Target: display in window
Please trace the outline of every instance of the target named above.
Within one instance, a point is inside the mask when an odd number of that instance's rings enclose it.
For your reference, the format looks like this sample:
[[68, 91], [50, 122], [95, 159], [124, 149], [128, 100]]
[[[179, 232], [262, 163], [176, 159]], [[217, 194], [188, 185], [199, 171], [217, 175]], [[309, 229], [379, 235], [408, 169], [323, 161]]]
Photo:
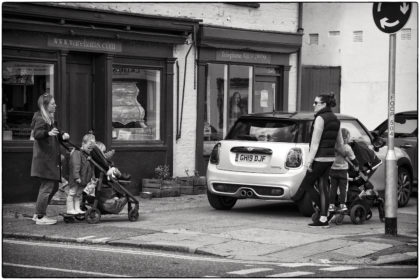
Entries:
[[153, 136], [152, 129], [148, 127], [145, 121], [145, 108], [138, 102], [139, 90], [135, 82], [114, 82], [112, 88], [112, 116], [114, 131], [113, 135], [115, 139], [124, 140], [136, 140], [140, 138], [149, 138]]
[[3, 141], [30, 140], [31, 130], [30, 126], [34, 112], [38, 109], [37, 100], [40, 95], [46, 93], [53, 95], [54, 81], [54, 65], [50, 64], [18, 61], [7, 61], [3, 63], [2, 76], [2, 113]]
[[148, 70], [137, 67], [114, 65], [113, 74], [112, 99], [112, 139], [118, 141], [147, 141], [160, 139], [160, 72], [155, 70]]

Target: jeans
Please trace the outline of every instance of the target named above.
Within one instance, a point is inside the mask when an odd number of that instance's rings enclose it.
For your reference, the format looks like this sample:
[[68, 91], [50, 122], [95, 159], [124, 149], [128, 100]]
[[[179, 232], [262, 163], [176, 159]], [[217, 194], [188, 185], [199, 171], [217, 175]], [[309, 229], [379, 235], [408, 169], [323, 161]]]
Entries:
[[49, 203], [51, 199], [55, 192], [54, 191], [58, 185], [56, 181], [45, 179], [41, 179], [41, 182], [37, 199], [36, 204], [36, 214], [44, 216], [45, 214], [46, 216], [46, 210]]
[[[330, 168], [333, 162], [325, 162], [313, 161], [312, 167], [312, 171], [307, 171], [303, 180], [298, 190], [292, 199], [296, 201], [301, 199], [302, 195], [306, 192], [308, 193], [312, 201], [320, 208], [320, 212], [321, 216], [327, 216], [329, 195], [329, 187], [328, 180]], [[319, 193], [314, 186], [318, 179], [318, 185]]]

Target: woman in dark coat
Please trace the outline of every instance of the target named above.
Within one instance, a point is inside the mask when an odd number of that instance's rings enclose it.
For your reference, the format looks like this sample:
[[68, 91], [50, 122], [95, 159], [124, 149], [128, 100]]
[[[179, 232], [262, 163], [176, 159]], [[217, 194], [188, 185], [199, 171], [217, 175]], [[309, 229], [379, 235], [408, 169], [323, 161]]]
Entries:
[[41, 182], [36, 204], [36, 213], [32, 219], [39, 225], [48, 225], [55, 224], [57, 220], [46, 217], [46, 211], [50, 195], [53, 191], [55, 184], [61, 180], [61, 170], [60, 145], [60, 141], [69, 139], [68, 133], [60, 133], [58, 129], [54, 125], [54, 115], [56, 108], [55, 100], [51, 95], [46, 93], [40, 96], [38, 100], [38, 106], [40, 110], [36, 112], [33, 118], [33, 135], [34, 139], [32, 165], [31, 168], [31, 176], [39, 178]]

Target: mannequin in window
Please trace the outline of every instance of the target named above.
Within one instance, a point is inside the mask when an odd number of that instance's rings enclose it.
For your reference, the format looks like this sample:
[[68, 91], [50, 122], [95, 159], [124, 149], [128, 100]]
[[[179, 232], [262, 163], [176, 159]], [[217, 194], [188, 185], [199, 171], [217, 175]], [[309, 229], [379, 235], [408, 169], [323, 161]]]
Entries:
[[240, 92], [236, 91], [237, 92], [234, 92], [231, 98], [230, 103], [229, 118], [230, 126], [228, 127], [232, 127], [235, 121], [241, 116], [247, 113], [247, 111], [243, 104], [242, 99]]

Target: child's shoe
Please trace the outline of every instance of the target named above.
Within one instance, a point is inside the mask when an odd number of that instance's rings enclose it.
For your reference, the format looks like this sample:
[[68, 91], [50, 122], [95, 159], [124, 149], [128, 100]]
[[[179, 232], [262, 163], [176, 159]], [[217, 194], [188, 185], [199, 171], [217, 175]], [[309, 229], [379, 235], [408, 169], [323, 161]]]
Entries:
[[331, 213], [335, 211], [335, 205], [334, 204], [330, 204], [328, 209], [328, 213], [329, 212]]
[[344, 212], [348, 210], [347, 206], [344, 204], [340, 204], [339, 210], [337, 211]]

